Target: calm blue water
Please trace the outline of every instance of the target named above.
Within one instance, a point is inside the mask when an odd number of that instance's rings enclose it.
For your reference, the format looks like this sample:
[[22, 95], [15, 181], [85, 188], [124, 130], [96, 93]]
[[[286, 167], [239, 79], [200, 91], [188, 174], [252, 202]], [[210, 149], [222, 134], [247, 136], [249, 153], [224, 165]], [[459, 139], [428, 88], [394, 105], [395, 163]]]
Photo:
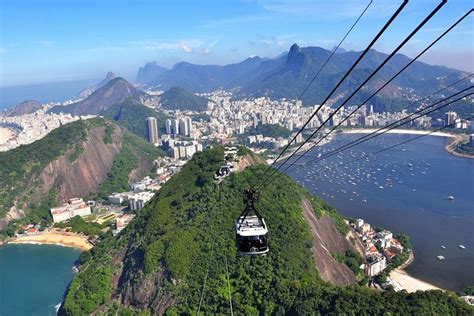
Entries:
[[[442, 287], [457, 290], [474, 283], [474, 159], [456, 157], [443, 150], [448, 139], [441, 137], [428, 136], [394, 149], [351, 164], [340, 165], [358, 158], [363, 152], [367, 154], [414, 137], [413, 135], [401, 135], [391, 134], [378, 137], [373, 140], [348, 150], [337, 157], [333, 157], [319, 163], [288, 172], [313, 193], [321, 197], [334, 206], [344, 215], [355, 218], [362, 218], [374, 225], [385, 227], [396, 232], [403, 232], [411, 237], [415, 253], [415, 261], [406, 271], [413, 276]], [[342, 145], [347, 137], [357, 138], [362, 136], [358, 135], [346, 135], [339, 136], [331, 143], [310, 153], [316, 155]], [[452, 202], [443, 198], [452, 194], [455, 198]], [[435, 258], [439, 255], [445, 256], [446, 260], [440, 261]], [[458, 248], [459, 244], [465, 245], [465, 250]], [[442, 244], [447, 249], [441, 249]], [[308, 160], [304, 157], [300, 161]]]
[[73, 276], [72, 269], [74, 261], [79, 257], [80, 251], [71, 248], [51, 245], [8, 245], [0, 247], [0, 316], [45, 315], [56, 315], [55, 305], [61, 302], [66, 289]]

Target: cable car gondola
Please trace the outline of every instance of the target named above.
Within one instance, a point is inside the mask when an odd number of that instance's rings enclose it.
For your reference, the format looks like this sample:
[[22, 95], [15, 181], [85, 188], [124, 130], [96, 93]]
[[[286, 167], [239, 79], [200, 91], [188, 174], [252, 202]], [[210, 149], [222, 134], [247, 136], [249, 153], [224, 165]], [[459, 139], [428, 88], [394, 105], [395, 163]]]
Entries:
[[[236, 239], [238, 251], [242, 255], [249, 255], [254, 256], [267, 254], [269, 250], [268, 243], [268, 229], [265, 221], [255, 207], [255, 203], [258, 198], [256, 190], [248, 189], [244, 193], [244, 200], [246, 207], [239, 217], [235, 222], [236, 232]], [[255, 215], [250, 215], [251, 212]]]

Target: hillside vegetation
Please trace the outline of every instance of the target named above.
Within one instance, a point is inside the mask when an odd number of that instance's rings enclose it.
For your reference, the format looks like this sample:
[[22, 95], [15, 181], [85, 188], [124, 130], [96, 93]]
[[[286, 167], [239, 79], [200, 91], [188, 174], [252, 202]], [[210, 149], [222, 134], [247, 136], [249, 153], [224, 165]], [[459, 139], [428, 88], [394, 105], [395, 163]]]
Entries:
[[[106, 196], [114, 191], [127, 189], [132, 171], [144, 176], [148, 174], [152, 167], [152, 161], [163, 152], [137, 136], [105, 119], [96, 118], [88, 120], [80, 120], [60, 127], [54, 130], [42, 139], [30, 144], [18, 147], [9, 151], [0, 153], [0, 220], [13, 207], [24, 210], [27, 216], [22, 221], [31, 222], [50, 221], [49, 208], [63, 202], [68, 198], [89, 195]], [[3, 220], [3, 226], [9, 221]]]
[[143, 138], [147, 138], [148, 136], [145, 118], [149, 117], [153, 117], [157, 118], [159, 132], [164, 133], [165, 131], [164, 124], [167, 117], [161, 112], [154, 111], [153, 109], [147, 107], [131, 98], [128, 98], [124, 101], [114, 105], [101, 112], [100, 115], [113, 120], [119, 125], [127, 129], [133, 133]]
[[175, 86], [171, 88], [163, 93], [160, 97], [160, 104], [164, 109], [177, 110], [188, 110], [200, 112], [207, 110], [208, 99], [194, 94], [180, 87]]
[[[335, 287], [323, 281], [316, 270], [312, 256], [312, 240], [309, 229], [302, 215], [301, 203], [303, 199], [309, 200], [318, 216], [329, 215], [337, 222], [341, 232], [345, 231], [341, 217], [332, 207], [311, 195], [288, 177], [280, 174], [262, 193], [258, 206], [269, 227], [270, 252], [267, 256], [252, 258], [239, 256], [236, 250], [233, 224], [243, 208], [242, 191], [261, 178], [265, 165], [253, 166], [232, 175], [220, 184], [213, 182], [213, 174], [222, 163], [224, 156], [222, 147], [218, 147], [197, 154], [184, 167], [182, 171], [165, 184], [155, 197], [120, 235], [108, 238], [91, 250], [91, 256], [84, 256], [81, 271], [70, 284], [61, 312], [68, 315], [82, 315], [97, 312], [101, 314], [128, 315], [148, 314], [187, 315], [196, 314], [198, 307], [203, 314], [229, 314], [231, 305], [235, 314], [253, 315], [264, 314], [416, 314], [470, 314], [474, 311], [455, 295], [438, 291], [411, 294], [403, 293], [376, 292], [361, 286]], [[205, 279], [205, 289], [201, 296]]]

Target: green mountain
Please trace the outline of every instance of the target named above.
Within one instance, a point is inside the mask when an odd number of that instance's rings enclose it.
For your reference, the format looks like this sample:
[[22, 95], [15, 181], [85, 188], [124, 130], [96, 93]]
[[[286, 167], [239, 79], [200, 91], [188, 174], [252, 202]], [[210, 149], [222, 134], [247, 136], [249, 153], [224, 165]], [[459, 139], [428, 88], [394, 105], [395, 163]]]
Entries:
[[[314, 249], [318, 241], [314, 240], [303, 215], [313, 212], [318, 221], [333, 226], [331, 240], [345, 240], [344, 236], [348, 229], [341, 217], [333, 208], [311, 195], [287, 176], [281, 174], [262, 191], [257, 207], [265, 218], [269, 228], [270, 251], [268, 255], [256, 258], [242, 257], [237, 254], [234, 239], [234, 222], [243, 208], [242, 191], [261, 178], [266, 166], [254, 164], [258, 159], [248, 154], [241, 159], [237, 169], [244, 170], [233, 174], [220, 184], [214, 182], [213, 175], [224, 160], [223, 148], [217, 147], [195, 155], [178, 174], [166, 183], [154, 198], [118, 236], [107, 238], [82, 257], [81, 270], [72, 281], [59, 313], [67, 315], [103, 314], [118, 315], [190, 315], [199, 312], [209, 315], [229, 314], [231, 310], [237, 315], [296, 314], [366, 314], [370, 315], [387, 314], [472, 314], [474, 310], [452, 293], [437, 291], [413, 293], [376, 292], [364, 286], [354, 285], [339, 287], [323, 280], [326, 272], [316, 268], [322, 259]], [[343, 264], [335, 262], [327, 266], [332, 270]], [[336, 251], [333, 256], [339, 257], [344, 255]], [[246, 154], [242, 148], [239, 154]]]
[[[272, 59], [255, 57], [247, 59], [239, 63], [224, 66], [214, 65], [197, 65], [184, 62], [177, 63], [170, 69], [160, 69], [154, 72], [150, 70], [146, 77], [138, 78], [141, 83], [146, 82], [150, 85], [165, 88], [176, 86], [181, 86], [192, 92], [198, 93], [214, 91], [220, 89], [234, 90], [235, 97], [263, 97], [296, 99], [308, 85], [332, 52], [320, 47], [303, 47], [293, 44], [288, 51]], [[397, 111], [409, 105], [414, 95], [424, 96], [455, 82], [469, 73], [441, 66], [431, 65], [416, 61], [370, 101], [376, 111]], [[303, 104], [308, 105], [320, 104], [359, 56], [361, 52], [339, 50], [311, 85], [302, 98]], [[388, 55], [371, 49], [343, 84], [338, 89], [332, 98], [338, 97], [340, 102], [350, 95]], [[403, 54], [397, 54], [364, 87], [348, 104], [355, 105], [363, 101], [403, 67], [412, 60]], [[442, 93], [448, 95], [468, 86], [468, 80]]]
[[201, 112], [207, 109], [207, 105], [210, 100], [206, 98], [196, 95], [180, 87], [175, 86], [164, 92], [160, 97], [160, 105], [165, 109], [173, 110], [177, 109], [182, 110], [188, 110]]
[[147, 130], [145, 121], [147, 117], [153, 117], [157, 118], [159, 128], [161, 133], [165, 132], [164, 124], [167, 117], [164, 113], [156, 111], [147, 107], [131, 98], [127, 98], [123, 102], [110, 106], [99, 114], [102, 116], [115, 121], [119, 125], [127, 129], [140, 137], [147, 138]]
[[153, 97], [135, 88], [134, 86], [124, 79], [120, 77], [115, 77], [93, 92], [85, 99], [76, 103], [64, 106], [55, 106], [48, 112], [61, 113], [69, 113], [75, 115], [97, 115], [103, 111], [114, 105], [122, 102], [130, 97], [139, 102], [147, 101], [153, 99]]
[[19, 219], [36, 222], [50, 220], [49, 207], [64, 202], [71, 197], [80, 197], [93, 195], [106, 196], [114, 191], [127, 189], [129, 181], [136, 180], [140, 177], [148, 174], [152, 168], [152, 162], [157, 156], [163, 154], [160, 150], [138, 137], [108, 120], [97, 118], [86, 120], [80, 120], [59, 127], [40, 140], [8, 151], [0, 153], [0, 230], [13, 219]]

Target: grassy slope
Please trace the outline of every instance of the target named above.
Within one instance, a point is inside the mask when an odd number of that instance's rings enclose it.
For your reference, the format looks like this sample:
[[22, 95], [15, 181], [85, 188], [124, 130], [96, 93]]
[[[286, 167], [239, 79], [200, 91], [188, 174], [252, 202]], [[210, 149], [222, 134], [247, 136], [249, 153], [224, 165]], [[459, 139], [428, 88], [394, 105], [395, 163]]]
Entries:
[[[229, 297], [226, 278], [225, 261], [228, 262], [233, 309], [236, 314], [283, 314], [288, 313], [311, 314], [317, 311], [322, 313], [379, 314], [388, 312], [405, 314], [412, 313], [462, 314], [472, 312], [468, 307], [454, 296], [440, 292], [431, 292], [414, 294], [398, 293], [378, 293], [363, 287], [354, 286], [337, 288], [326, 283], [320, 279], [312, 261], [311, 252], [312, 243], [308, 228], [301, 214], [300, 200], [309, 194], [288, 177], [280, 176], [262, 194], [258, 207], [265, 217], [270, 231], [270, 252], [267, 256], [255, 258], [237, 256], [234, 240], [233, 222], [243, 208], [241, 196], [242, 190], [261, 176], [265, 166], [255, 166], [230, 177], [218, 187], [212, 180], [212, 174], [220, 164], [222, 150], [218, 148], [196, 155], [177, 176], [173, 177], [122, 234], [115, 238], [109, 238], [93, 250], [93, 260], [85, 263], [82, 270], [74, 279], [67, 295], [64, 308], [68, 315], [77, 315], [90, 313], [100, 307], [112, 313], [119, 310], [134, 313], [128, 305], [120, 305], [118, 301], [109, 301], [112, 291], [121, 296], [127, 285], [121, 284], [112, 290], [110, 279], [120, 277], [136, 284], [148, 284], [149, 279], [160, 285], [160, 294], [171, 294], [177, 303], [166, 311], [170, 314], [195, 314], [199, 305], [203, 279], [209, 270], [201, 311], [208, 314], [229, 313]], [[334, 210], [317, 198], [311, 198], [319, 214], [326, 213], [338, 218]], [[125, 250], [127, 254], [124, 258], [123, 266], [112, 263], [112, 259]], [[149, 305], [140, 309], [153, 308], [154, 293], [150, 293]]]

